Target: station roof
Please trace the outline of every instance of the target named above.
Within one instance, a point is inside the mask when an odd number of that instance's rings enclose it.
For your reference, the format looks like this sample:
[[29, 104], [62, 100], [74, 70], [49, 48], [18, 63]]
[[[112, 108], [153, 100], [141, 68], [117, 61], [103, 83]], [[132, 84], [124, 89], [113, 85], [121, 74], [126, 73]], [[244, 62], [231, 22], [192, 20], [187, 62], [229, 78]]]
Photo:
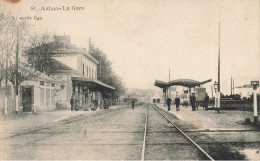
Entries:
[[211, 79], [201, 82], [195, 80], [189, 79], [178, 79], [176, 80], [175, 80], [168, 82], [167, 83], [162, 81], [158, 80], [155, 81], [154, 85], [160, 88], [166, 88], [171, 86], [175, 86], [178, 85], [190, 88], [193, 87], [199, 86], [201, 85], [212, 81], [212, 79]]
[[71, 77], [72, 80], [75, 81], [80, 84], [90, 86], [93, 88], [104, 88], [112, 90], [115, 90], [115, 88], [100, 81], [96, 79], [89, 78], [83, 77]]
[[23, 77], [20, 79], [25, 80], [32, 80], [45, 81], [55, 83], [62, 83], [61, 81], [54, 79], [51, 77], [31, 67], [28, 63], [23, 61], [24, 60], [19, 60], [19, 72], [22, 73]]

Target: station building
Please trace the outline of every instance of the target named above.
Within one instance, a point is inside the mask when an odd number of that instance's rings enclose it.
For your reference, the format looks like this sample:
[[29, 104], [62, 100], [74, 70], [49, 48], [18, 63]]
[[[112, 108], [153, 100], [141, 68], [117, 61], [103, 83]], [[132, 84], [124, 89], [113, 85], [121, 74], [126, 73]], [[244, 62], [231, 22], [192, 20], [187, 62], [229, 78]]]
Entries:
[[[58, 42], [64, 44], [64, 46], [56, 48], [51, 51], [51, 70], [50, 75], [47, 75], [38, 71], [26, 62], [19, 62], [19, 72], [27, 78], [21, 82], [18, 90], [19, 94], [19, 112], [26, 112], [51, 111], [59, 109], [70, 109], [70, 101], [71, 97], [79, 100], [79, 106], [100, 106], [100, 102], [102, 98], [101, 92], [106, 90], [109, 91], [116, 89], [102, 82], [97, 79], [97, 67], [99, 63], [86, 49], [82, 49], [77, 47], [71, 43], [70, 36], [54, 36], [54, 42]], [[13, 85], [9, 80], [6, 87], [5, 81], [2, 79], [0, 89], [0, 108], [2, 115], [6, 111], [11, 112], [15, 112], [15, 92]], [[5, 110], [5, 102], [7, 102], [7, 110]], [[59, 108], [56, 108], [58, 104]]]
[[70, 105], [70, 101], [71, 97], [79, 100], [80, 106], [88, 106], [92, 104], [99, 106], [102, 98], [101, 92], [104, 90], [114, 90], [115, 88], [102, 82], [97, 79], [97, 68], [99, 61], [94, 58], [86, 49], [82, 49], [72, 45], [71, 42], [70, 36], [55, 36], [53, 41], [59, 41], [72, 47], [68, 48], [59, 48], [52, 51], [52, 55], [51, 57], [54, 65], [52, 70], [51, 77], [60, 82], [62, 82], [61, 89], [57, 91], [57, 96], [56, 98], [58, 103], [62, 104], [62, 108], [68, 108]]
[[[61, 82], [58, 81], [50, 77], [45, 74], [38, 71], [33, 68], [28, 64], [19, 60], [19, 72], [22, 76], [23, 82], [22, 80], [18, 90], [19, 94], [18, 103], [18, 108], [19, 112], [29, 112], [48, 111], [56, 109], [56, 91], [60, 88]], [[0, 104], [1, 114], [7, 113], [11, 113], [16, 111], [15, 104], [15, 90], [14, 86], [9, 79], [6, 84], [4, 80], [2, 80], [0, 90]], [[5, 108], [6, 105], [6, 110]]]

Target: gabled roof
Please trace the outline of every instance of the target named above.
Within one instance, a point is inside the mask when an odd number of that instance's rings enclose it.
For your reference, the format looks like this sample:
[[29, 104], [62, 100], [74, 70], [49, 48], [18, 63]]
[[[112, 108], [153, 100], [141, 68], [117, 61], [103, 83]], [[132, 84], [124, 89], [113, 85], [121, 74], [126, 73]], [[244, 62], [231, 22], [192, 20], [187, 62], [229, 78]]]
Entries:
[[30, 66], [30, 65], [24, 62], [20, 61], [19, 62], [19, 73], [20, 71], [23, 75], [25, 79], [23, 80], [40, 80], [52, 82], [61, 83], [60, 81], [56, 80], [49, 76], [31, 67]]

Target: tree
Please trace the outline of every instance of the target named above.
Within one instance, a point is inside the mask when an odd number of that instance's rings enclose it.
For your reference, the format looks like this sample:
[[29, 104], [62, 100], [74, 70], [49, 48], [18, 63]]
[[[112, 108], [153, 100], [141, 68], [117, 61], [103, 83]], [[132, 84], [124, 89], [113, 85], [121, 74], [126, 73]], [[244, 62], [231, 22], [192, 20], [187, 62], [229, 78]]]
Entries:
[[53, 40], [53, 36], [47, 33], [45, 33], [39, 36], [35, 36], [31, 37], [30, 45], [28, 47], [25, 51], [25, 55], [27, 59], [29, 64], [31, 64], [34, 68], [43, 73], [46, 73], [46, 75], [50, 75], [53, 71], [56, 68], [53, 68], [55, 65], [52, 60], [51, 57], [53, 53], [53, 50], [61, 48], [64, 49], [71, 49], [76, 48], [76, 47], [70, 44], [64, 43], [65, 42], [55, 41]]
[[[17, 99], [18, 97], [18, 88], [19, 84], [18, 77], [18, 54], [19, 50], [18, 45], [20, 44], [21, 49], [25, 44], [26, 43], [19, 43], [19, 41], [23, 42], [27, 42], [26, 41], [22, 41], [27, 37], [25, 35], [28, 24], [24, 21], [19, 21], [11, 13], [7, 10], [6, 6], [1, 6], [0, 9], [0, 49], [1, 55], [0, 64], [0, 83], [4, 78], [5, 78], [6, 95], [5, 98], [5, 114], [7, 114], [7, 104], [8, 87], [7, 89], [8, 80], [13, 84], [15, 91]], [[16, 107], [18, 107], [18, 101], [16, 98]], [[18, 108], [15, 110], [18, 111]], [[1, 87], [1, 83], [0, 84], [0, 88]]]
[[51, 53], [55, 47], [53, 43], [52, 42], [53, 40], [51, 35], [50, 37], [50, 35], [46, 33], [40, 36], [33, 36], [31, 39], [29, 47], [25, 50], [25, 54], [28, 60], [28, 63], [32, 65], [33, 67], [34, 68], [41, 72], [46, 72], [47, 75], [49, 75], [50, 71], [50, 67], [51, 63], [50, 59]]
[[98, 74], [97, 75], [98, 80], [99, 80], [109, 85], [114, 87], [116, 89], [113, 91], [102, 91], [102, 93], [103, 97], [107, 98], [112, 97], [110, 98], [114, 99], [118, 100], [120, 96], [122, 96], [125, 92], [126, 89], [125, 88], [120, 78], [114, 73], [112, 69], [112, 65], [111, 61], [109, 61], [106, 55], [103, 51], [98, 48], [95, 48], [91, 41], [89, 43], [89, 52], [95, 59], [99, 60], [100, 63], [99, 63], [97, 71]]

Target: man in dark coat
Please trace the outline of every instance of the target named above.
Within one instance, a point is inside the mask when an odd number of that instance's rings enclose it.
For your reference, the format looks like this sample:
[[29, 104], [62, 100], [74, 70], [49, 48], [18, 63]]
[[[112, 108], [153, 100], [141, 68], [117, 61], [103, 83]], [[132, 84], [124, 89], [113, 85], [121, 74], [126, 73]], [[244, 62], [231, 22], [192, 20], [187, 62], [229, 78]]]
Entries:
[[131, 102], [132, 106], [132, 110], [134, 110], [135, 102], [133, 99]]
[[167, 98], [166, 103], [167, 101], [168, 111], [170, 111], [170, 107], [172, 100], [171, 98]]
[[207, 93], [206, 92], [204, 100], [204, 104], [205, 110], [208, 110], [209, 97]]
[[79, 111], [79, 101], [77, 97], [75, 100], [74, 109], [75, 111]]
[[195, 95], [193, 92], [190, 97], [190, 102], [192, 107], [192, 111], [195, 111], [196, 110], [195, 105], [196, 100]]
[[74, 107], [74, 104], [73, 95], [70, 100], [71, 107], [71, 111], [73, 111]]
[[176, 107], [176, 111], [179, 111], [180, 109], [179, 105], [180, 103], [180, 98], [177, 96], [176, 95], [175, 101]]

